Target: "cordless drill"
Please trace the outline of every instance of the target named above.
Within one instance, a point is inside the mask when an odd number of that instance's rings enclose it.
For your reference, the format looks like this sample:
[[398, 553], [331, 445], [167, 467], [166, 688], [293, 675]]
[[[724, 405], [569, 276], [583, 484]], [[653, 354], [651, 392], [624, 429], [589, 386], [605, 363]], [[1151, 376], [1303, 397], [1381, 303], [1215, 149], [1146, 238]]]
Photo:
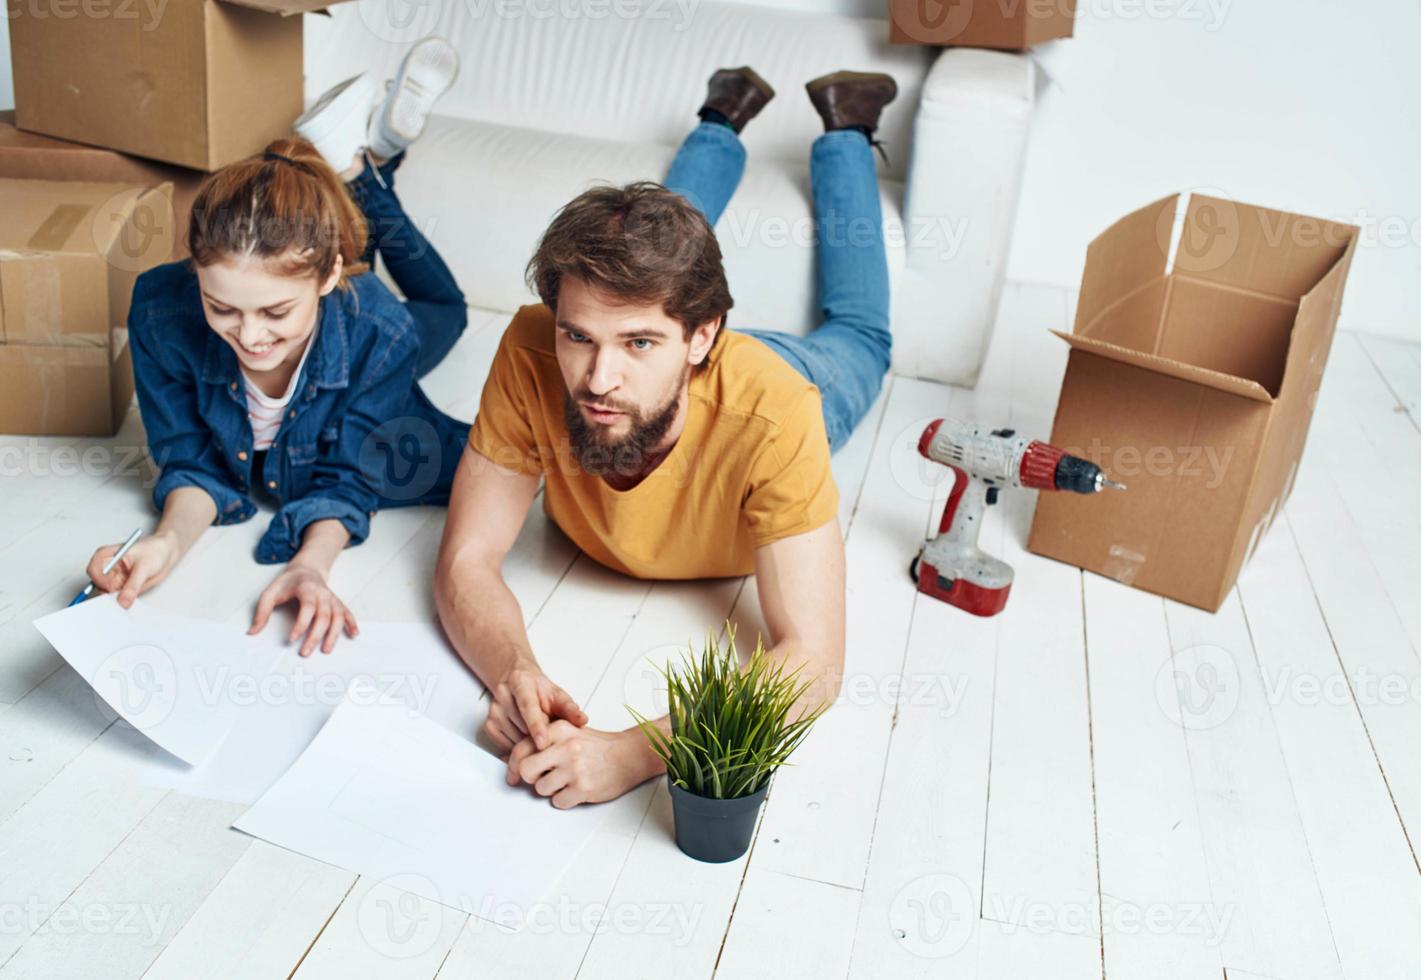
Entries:
[[1089, 494], [1108, 487], [1123, 490], [1125, 485], [1109, 480], [1098, 465], [1045, 443], [1020, 437], [1011, 429], [986, 430], [983, 426], [951, 419], [938, 419], [928, 423], [917, 445], [922, 456], [953, 469], [956, 479], [945, 506], [937, 535], [926, 543], [910, 565], [910, 573], [919, 591], [979, 616], [992, 616], [1004, 608], [1013, 579], [1012, 566], [983, 552], [977, 544], [985, 506], [995, 504], [1001, 487], [1025, 487], [1045, 491], [1064, 490]]

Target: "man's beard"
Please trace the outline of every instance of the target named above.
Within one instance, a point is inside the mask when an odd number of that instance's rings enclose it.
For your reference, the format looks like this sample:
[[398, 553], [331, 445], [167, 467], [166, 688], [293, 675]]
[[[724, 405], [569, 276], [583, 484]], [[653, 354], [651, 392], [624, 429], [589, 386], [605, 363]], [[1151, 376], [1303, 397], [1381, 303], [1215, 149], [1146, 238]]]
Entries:
[[612, 474], [629, 477], [641, 473], [675, 420], [679, 404], [679, 397], [690, 372], [688, 368], [664, 406], [650, 413], [627, 410], [626, 414], [631, 423], [630, 430], [621, 438], [607, 439], [608, 427], [596, 426], [587, 422], [577, 401], [597, 401], [590, 393], [584, 393], [576, 399], [565, 389], [565, 420], [570, 439], [571, 450], [585, 472], [597, 476]]

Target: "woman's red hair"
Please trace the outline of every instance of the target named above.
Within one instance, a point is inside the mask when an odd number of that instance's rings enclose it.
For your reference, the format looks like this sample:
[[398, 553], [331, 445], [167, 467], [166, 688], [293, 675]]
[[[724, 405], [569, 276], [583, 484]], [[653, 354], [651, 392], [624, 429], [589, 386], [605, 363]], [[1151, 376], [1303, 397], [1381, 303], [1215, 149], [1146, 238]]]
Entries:
[[323, 283], [335, 268], [337, 255], [343, 262], [339, 287], [347, 288], [347, 279], [369, 268], [362, 260], [368, 233], [365, 219], [338, 175], [307, 140], [293, 136], [272, 141], [264, 152], [221, 168], [203, 181], [192, 207], [187, 240], [192, 259], [198, 266], [208, 266], [227, 256], [249, 256], [281, 262], [282, 274], [297, 276], [313, 275]]

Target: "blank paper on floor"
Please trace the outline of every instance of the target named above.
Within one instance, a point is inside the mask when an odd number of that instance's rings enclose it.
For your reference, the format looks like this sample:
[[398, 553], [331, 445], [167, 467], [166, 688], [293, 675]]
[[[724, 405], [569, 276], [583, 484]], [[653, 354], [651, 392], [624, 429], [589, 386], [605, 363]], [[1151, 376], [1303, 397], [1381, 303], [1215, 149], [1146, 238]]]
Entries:
[[506, 766], [496, 758], [358, 679], [305, 752], [233, 826], [277, 845], [376, 879], [390, 879], [400, 888], [462, 911], [514, 927], [528, 914], [604, 820], [607, 805], [557, 809], [526, 786], [510, 787], [505, 780]]
[[33, 624], [111, 708], [160, 747], [188, 764], [198, 764], [214, 753], [233, 727], [237, 706], [223, 693], [233, 677], [260, 678], [268, 674], [283, 651], [278, 643], [211, 621], [192, 618], [160, 610], [137, 600], [127, 611], [118, 605], [115, 594], [107, 594], [38, 619]]
[[331, 653], [300, 657], [293, 645], [258, 686], [233, 685], [228, 699], [239, 704], [230, 736], [208, 760], [192, 768], [157, 754], [144, 766], [144, 782], [191, 795], [246, 804], [254, 803], [307, 748], [357, 679], [371, 683], [380, 692], [403, 702], [468, 741], [472, 741], [487, 715], [482, 686], [453, 650], [438, 627], [428, 623], [364, 623], [358, 638], [342, 637]]

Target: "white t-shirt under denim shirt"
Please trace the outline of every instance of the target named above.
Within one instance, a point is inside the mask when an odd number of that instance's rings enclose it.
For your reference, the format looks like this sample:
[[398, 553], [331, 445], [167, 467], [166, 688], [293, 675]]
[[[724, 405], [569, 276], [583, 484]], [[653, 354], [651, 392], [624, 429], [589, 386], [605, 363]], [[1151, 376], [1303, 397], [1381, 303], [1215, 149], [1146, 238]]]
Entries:
[[253, 380], [243, 371], [249, 420], [252, 426], [254, 451], [265, 451], [272, 445], [300, 378], [306, 360], [315, 344], [314, 330], [283, 395], [276, 399], [261, 391]]

